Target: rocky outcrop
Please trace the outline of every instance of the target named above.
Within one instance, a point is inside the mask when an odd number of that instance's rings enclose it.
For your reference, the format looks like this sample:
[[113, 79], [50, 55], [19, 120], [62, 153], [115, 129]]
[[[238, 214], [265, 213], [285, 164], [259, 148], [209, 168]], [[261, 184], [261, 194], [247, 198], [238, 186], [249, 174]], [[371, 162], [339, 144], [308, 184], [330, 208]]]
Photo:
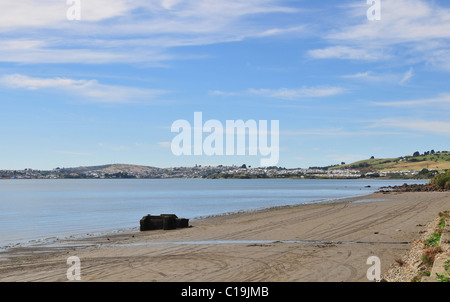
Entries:
[[184, 228], [189, 227], [189, 220], [185, 218], [179, 218], [174, 214], [162, 214], [158, 216], [148, 214], [148, 215], [144, 216], [140, 221], [140, 231], [155, 230], [157, 229], [170, 230], [178, 228]]
[[405, 183], [401, 186], [393, 186], [381, 187], [379, 191], [384, 193], [389, 192], [442, 192], [446, 191], [446, 190], [439, 188], [437, 185], [429, 183], [425, 184], [413, 184], [409, 185]]

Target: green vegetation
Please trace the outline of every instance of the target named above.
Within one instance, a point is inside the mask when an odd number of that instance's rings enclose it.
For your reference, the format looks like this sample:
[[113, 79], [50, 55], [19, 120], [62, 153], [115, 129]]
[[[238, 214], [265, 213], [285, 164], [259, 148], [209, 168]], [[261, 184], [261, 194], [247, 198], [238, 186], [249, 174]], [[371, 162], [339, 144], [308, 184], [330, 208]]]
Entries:
[[444, 274], [440, 274], [436, 273], [437, 279], [440, 282], [450, 282], [450, 275], [449, 277], [448, 273]]
[[437, 227], [439, 228], [437, 229], [443, 229], [445, 226], [445, 217], [442, 217], [439, 222]]
[[443, 268], [445, 269], [445, 273], [441, 274], [436, 273], [437, 280], [440, 282], [450, 282], [450, 260], [448, 260], [444, 263]]
[[[423, 170], [416, 178], [426, 178], [430, 179], [436, 175], [439, 171], [441, 172], [450, 169], [450, 151], [436, 151], [432, 150], [421, 153], [417, 151], [412, 155], [393, 158], [375, 158], [373, 155], [370, 159], [358, 161], [353, 163], [327, 167], [330, 169], [337, 169], [342, 168], [357, 169], [363, 172], [386, 171], [413, 170]], [[388, 175], [392, 178], [395, 178], [395, 175]]]
[[426, 276], [430, 276], [431, 274], [431, 272], [427, 270], [428, 271], [424, 271], [420, 272], [415, 276], [413, 278], [411, 281], [412, 282], [421, 282], [422, 277]]
[[436, 230], [431, 235], [424, 243], [429, 247], [435, 247], [439, 246], [442, 234], [442, 232], [445, 227], [446, 223], [446, 219], [450, 214], [446, 211], [444, 212], [440, 212], [439, 215], [441, 217], [437, 226]]
[[431, 237], [424, 241], [426, 242], [424, 242], [427, 246], [431, 247], [435, 247], [439, 246], [440, 241], [442, 233], [438, 232], [435, 232], [431, 234]]
[[[440, 242], [442, 233], [446, 225], [446, 219], [450, 216], [450, 212], [446, 211], [439, 213], [440, 220], [439, 221], [436, 230], [432, 233], [430, 237], [424, 241], [425, 247], [422, 255], [421, 260], [425, 268], [414, 277], [410, 282], [420, 282], [423, 276], [430, 276], [430, 272], [433, 265], [435, 261], [435, 258], [438, 254], [443, 252]], [[436, 273], [436, 277], [437, 281], [444, 282], [450, 282], [450, 260], [447, 260], [444, 264], [445, 273], [441, 274]]]
[[437, 186], [441, 189], [450, 190], [450, 170], [447, 170], [447, 172], [435, 176], [431, 181], [431, 183], [436, 185]]
[[443, 266], [445, 270], [449, 271], [450, 269], [450, 259], [446, 261]]

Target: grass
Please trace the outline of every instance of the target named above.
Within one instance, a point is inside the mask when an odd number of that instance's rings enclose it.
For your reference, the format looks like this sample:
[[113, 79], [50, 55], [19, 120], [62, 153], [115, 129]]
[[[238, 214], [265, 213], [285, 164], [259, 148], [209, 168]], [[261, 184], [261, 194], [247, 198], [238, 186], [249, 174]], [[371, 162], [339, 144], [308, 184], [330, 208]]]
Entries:
[[[439, 212], [440, 219], [436, 229], [427, 240], [423, 241], [426, 247], [421, 258], [422, 263], [427, 267], [425, 268], [431, 269], [434, 263], [436, 256], [443, 251], [440, 245], [441, 236], [444, 229], [446, 225], [446, 220], [450, 215], [449, 211]], [[442, 274], [436, 273], [436, 277], [437, 281], [442, 282], [450, 282], [450, 260], [446, 260], [443, 266], [446, 271]], [[427, 270], [416, 275], [411, 281], [414, 282], [420, 282], [423, 276], [430, 276], [430, 272]]]
[[411, 281], [412, 282], [421, 282], [422, 277], [426, 276], [430, 276], [431, 274], [431, 272], [429, 271], [423, 271], [419, 273], [416, 276], [415, 275]]
[[424, 241], [425, 244], [430, 247], [435, 247], [439, 246], [442, 233], [440, 232], [435, 232], [431, 234], [430, 238]]
[[369, 168], [381, 171], [415, 170], [420, 170], [424, 169], [443, 171], [450, 169], [450, 152], [443, 152], [439, 153], [431, 154], [413, 157], [409, 156], [405, 157], [389, 158], [375, 158], [358, 161], [350, 164], [340, 165], [331, 168], [329, 169], [349, 168], [362, 169]]
[[445, 273], [441, 274], [436, 273], [437, 280], [440, 282], [450, 282], [450, 260], [447, 260], [444, 264], [443, 266], [445, 270]]
[[445, 217], [442, 217], [439, 222], [437, 228], [440, 229], [444, 229], [445, 227], [445, 223], [446, 225], [445, 221]]
[[443, 266], [446, 271], [450, 271], [450, 260], [447, 260], [444, 264]]
[[450, 276], [447, 274], [440, 274], [436, 273], [437, 280], [440, 282], [450, 282]]

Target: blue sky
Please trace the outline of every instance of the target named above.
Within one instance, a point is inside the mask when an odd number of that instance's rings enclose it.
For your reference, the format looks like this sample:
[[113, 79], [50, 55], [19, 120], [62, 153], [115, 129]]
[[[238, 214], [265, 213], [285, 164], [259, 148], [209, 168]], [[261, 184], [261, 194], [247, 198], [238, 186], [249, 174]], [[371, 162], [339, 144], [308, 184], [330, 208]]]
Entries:
[[123, 163], [163, 167], [228, 164], [259, 166], [260, 156], [174, 156], [169, 145], [176, 134], [169, 131], [173, 122], [181, 118], [193, 123], [194, 112], [202, 112], [204, 120], [278, 120], [280, 127], [280, 156], [278, 166], [291, 168], [329, 165], [374, 157], [393, 157], [431, 150], [450, 150], [450, 4], [446, 1], [398, 0], [381, 0], [381, 21], [368, 21], [366, 13], [370, 6], [364, 0], [342, 1], [228, 0], [81, 0], [81, 20], [68, 20], [67, 11], [72, 7], [63, 0], [21, 1], [0, 1], [0, 169], [52, 169], [58, 167]]

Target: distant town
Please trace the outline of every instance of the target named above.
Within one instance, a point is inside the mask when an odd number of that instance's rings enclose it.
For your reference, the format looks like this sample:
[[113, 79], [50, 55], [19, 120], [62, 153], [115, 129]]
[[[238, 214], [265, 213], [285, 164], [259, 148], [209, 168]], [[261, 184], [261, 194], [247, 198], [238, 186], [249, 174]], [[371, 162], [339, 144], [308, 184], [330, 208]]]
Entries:
[[376, 178], [407, 179], [411, 178], [420, 179], [431, 179], [436, 175], [450, 169], [450, 152], [429, 150], [422, 153], [417, 151], [410, 155], [393, 158], [377, 158], [373, 156], [369, 159], [348, 164], [344, 163], [322, 167], [296, 168], [291, 169], [280, 167], [252, 167], [245, 164], [228, 166], [224, 165], [210, 166], [195, 165], [194, 167], [184, 167], [162, 168], [138, 165], [122, 164], [113, 164], [97, 166], [84, 166], [73, 168], [57, 168], [50, 170], [37, 170], [33, 169], [15, 170], [0, 170], [0, 179], [114, 179], [139, 178], [143, 179], [182, 178], [235, 179], [266, 178], [292, 178], [305, 179], [330, 178], [337, 179]]
[[114, 164], [94, 167], [64, 168], [56, 168], [52, 170], [36, 170], [32, 169], [16, 170], [0, 170], [0, 179], [116, 179], [136, 178], [141, 179], [184, 178], [191, 178], [226, 179], [230, 178], [239, 179], [262, 178], [297, 178], [301, 179], [334, 178], [352, 179], [357, 178], [421, 178], [425, 179], [429, 178], [438, 173], [427, 169], [417, 170], [391, 171], [375, 171], [369, 172], [358, 169], [322, 167], [324, 168], [292, 169], [288, 169], [280, 167], [254, 168], [245, 165], [239, 166], [226, 166], [222, 165], [214, 166], [205, 166], [197, 165], [193, 167], [160, 168], [152, 167]]

